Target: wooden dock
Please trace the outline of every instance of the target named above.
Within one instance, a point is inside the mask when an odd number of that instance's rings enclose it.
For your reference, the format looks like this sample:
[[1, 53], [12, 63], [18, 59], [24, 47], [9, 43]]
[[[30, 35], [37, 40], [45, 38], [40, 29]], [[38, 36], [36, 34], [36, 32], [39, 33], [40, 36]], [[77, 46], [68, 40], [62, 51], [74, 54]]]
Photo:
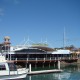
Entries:
[[64, 70], [59, 69], [61, 70], [57, 69], [53, 69], [55, 70], [46, 70], [36, 71], [32, 71], [27, 74], [30, 75], [35, 75], [40, 74], [53, 73], [59, 73], [63, 71]]

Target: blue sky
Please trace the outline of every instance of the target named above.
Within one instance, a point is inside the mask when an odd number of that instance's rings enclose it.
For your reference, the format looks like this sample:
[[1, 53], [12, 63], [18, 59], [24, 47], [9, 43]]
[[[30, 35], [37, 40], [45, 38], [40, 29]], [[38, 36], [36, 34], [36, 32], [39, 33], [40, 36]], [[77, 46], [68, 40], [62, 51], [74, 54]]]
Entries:
[[25, 37], [26, 41], [28, 37], [34, 42], [39, 42], [43, 41], [43, 42], [47, 40], [47, 41], [51, 47], [62, 47], [63, 45], [63, 38], [64, 26], [65, 28], [66, 44], [64, 45], [68, 46], [71, 45], [75, 45], [76, 47], [80, 47], [80, 0], [0, 0], [0, 42], [4, 42], [3, 41], [4, 36], [10, 36], [12, 45], [16, 45], [21, 43], [24, 39]]

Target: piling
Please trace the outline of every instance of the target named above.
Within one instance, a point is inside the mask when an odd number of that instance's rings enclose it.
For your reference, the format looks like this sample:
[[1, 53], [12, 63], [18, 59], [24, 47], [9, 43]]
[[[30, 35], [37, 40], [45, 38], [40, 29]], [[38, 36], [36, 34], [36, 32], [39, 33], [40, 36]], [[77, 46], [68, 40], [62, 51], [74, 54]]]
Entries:
[[31, 72], [31, 64], [29, 64], [29, 72]]
[[60, 71], [60, 60], [58, 60], [58, 68]]

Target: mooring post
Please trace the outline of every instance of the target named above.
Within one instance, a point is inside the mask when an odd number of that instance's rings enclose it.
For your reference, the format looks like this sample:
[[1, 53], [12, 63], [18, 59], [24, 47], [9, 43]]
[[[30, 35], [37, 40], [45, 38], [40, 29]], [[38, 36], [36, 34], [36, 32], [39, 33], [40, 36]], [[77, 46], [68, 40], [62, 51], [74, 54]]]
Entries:
[[50, 67], [50, 62], [49, 64], [49, 69]]
[[44, 67], [44, 62], [43, 64], [43, 69]]
[[53, 66], [54, 66], [55, 69], [55, 61]]
[[17, 57], [16, 59], [16, 64], [17, 62]]
[[35, 62], [35, 70], [37, 68], [37, 64]]
[[60, 60], [58, 60], [58, 68], [60, 71]]
[[31, 72], [31, 64], [29, 64], [29, 72]]

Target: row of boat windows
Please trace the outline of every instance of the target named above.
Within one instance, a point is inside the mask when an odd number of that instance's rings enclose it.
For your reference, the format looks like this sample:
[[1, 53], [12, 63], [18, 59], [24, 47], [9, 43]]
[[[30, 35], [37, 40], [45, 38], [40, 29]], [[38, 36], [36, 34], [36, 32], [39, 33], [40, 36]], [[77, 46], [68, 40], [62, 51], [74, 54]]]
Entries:
[[[9, 67], [9, 70], [12, 71], [16, 71], [17, 70], [16, 66], [12, 63], [8, 63]], [[3, 64], [1, 65], [0, 66], [0, 70], [6, 70], [6, 66]]]
[[15, 65], [13, 64], [15, 63], [8, 63], [10, 71], [16, 71], [17, 69]]
[[6, 69], [5, 65], [0, 65], [0, 70], [6, 70]]

